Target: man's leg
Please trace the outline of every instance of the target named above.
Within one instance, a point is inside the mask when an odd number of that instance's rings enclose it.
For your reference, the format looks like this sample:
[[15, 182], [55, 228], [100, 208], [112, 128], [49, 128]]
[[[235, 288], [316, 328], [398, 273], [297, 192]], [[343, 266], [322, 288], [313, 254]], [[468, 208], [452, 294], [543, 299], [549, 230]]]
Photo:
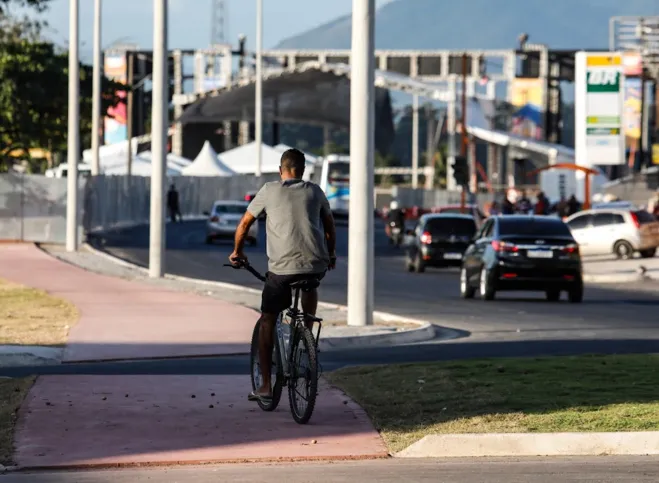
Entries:
[[[316, 314], [318, 302], [318, 292], [316, 288], [308, 292], [301, 292], [301, 299], [302, 311], [306, 314], [315, 316]], [[306, 327], [311, 331], [313, 327], [313, 320], [307, 319], [305, 322]]]
[[262, 386], [257, 389], [257, 394], [264, 396], [272, 396], [272, 391], [271, 380], [272, 356], [274, 344], [273, 335], [277, 314], [262, 313], [260, 320], [259, 341], [259, 360], [262, 377]]

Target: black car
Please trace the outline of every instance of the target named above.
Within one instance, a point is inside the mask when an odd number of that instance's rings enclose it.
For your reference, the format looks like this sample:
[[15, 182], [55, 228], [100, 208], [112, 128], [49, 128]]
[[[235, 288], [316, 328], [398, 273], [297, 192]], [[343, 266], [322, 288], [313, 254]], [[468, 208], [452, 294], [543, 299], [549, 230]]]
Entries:
[[514, 215], [489, 217], [466, 251], [463, 259], [460, 276], [460, 290], [463, 298], [472, 298], [477, 290], [483, 300], [493, 300], [497, 292], [510, 290], [527, 291], [544, 291], [548, 301], [559, 301], [561, 291], [567, 291], [569, 302], [580, 303], [583, 299], [582, 263], [578, 246], [566, 224], [558, 218], [542, 216]]
[[420, 217], [416, 229], [408, 234], [414, 237], [413, 242], [407, 246], [406, 264], [409, 271], [424, 272], [426, 267], [437, 267], [460, 266], [464, 253], [477, 230], [476, 222], [472, 216], [460, 214], [427, 214]]

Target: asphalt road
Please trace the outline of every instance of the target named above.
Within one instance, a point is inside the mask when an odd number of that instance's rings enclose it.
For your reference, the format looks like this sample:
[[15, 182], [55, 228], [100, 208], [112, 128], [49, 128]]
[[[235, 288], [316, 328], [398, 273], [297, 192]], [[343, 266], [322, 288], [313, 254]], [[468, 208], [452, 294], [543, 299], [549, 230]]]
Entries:
[[645, 483], [656, 482], [659, 464], [654, 457], [599, 457], [595, 458], [554, 458], [442, 460], [406, 460], [396, 459], [355, 462], [335, 462], [327, 463], [226, 465], [195, 467], [182, 467], [93, 471], [24, 473], [8, 474], [0, 478], [5, 483], [136, 483], [157, 481], [161, 483], [207, 483], [221, 481], [230, 481], [234, 483], [263, 483], [275, 481], [285, 481], [292, 483], [319, 481], [326, 483], [342, 483], [348, 481], [359, 481], [365, 483], [391, 483], [403, 481], [417, 483], [480, 483], [486, 481], [490, 483], [552, 483], [556, 482], [569, 483]]
[[[426, 319], [439, 325], [455, 328], [469, 334], [469, 338], [458, 340], [465, 343], [477, 341], [500, 342], [565, 339], [570, 340], [587, 340], [638, 339], [659, 341], [659, 283], [651, 282], [602, 287], [587, 286], [584, 303], [578, 305], [570, 304], [565, 300], [557, 303], [545, 302], [543, 293], [500, 293], [495, 301], [464, 300], [459, 297], [458, 269], [431, 269], [422, 274], [407, 272], [401, 251], [389, 246], [382, 225], [377, 226], [375, 248], [375, 302], [377, 310]], [[166, 268], [169, 273], [195, 278], [227, 282], [257, 288], [262, 284], [247, 272], [222, 267], [232, 250], [232, 243], [221, 241], [211, 247], [204, 244], [204, 222], [187, 222], [167, 226], [167, 241]], [[105, 249], [110, 253], [143, 266], [148, 265], [148, 226], [125, 230], [105, 239]], [[347, 304], [347, 271], [348, 231], [346, 226], [338, 228], [337, 252], [339, 259], [337, 270], [327, 275], [322, 284], [320, 295], [322, 301]], [[268, 267], [265, 249], [265, 231], [262, 225], [258, 247], [247, 247], [246, 252], [253, 266], [263, 271]]]

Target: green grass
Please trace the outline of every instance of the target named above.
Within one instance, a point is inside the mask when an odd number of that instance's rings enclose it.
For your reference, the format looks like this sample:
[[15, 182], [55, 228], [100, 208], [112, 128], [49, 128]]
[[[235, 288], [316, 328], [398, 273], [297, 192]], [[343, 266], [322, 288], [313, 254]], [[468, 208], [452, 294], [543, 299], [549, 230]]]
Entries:
[[14, 450], [13, 444], [13, 440], [17, 418], [17, 412], [33, 383], [34, 383], [35, 377], [29, 377], [18, 379], [0, 379], [0, 464], [7, 466], [13, 463], [12, 458]]
[[594, 356], [473, 360], [469, 361], [348, 368], [326, 374], [331, 383], [343, 390], [364, 408], [392, 451], [400, 451], [426, 435], [436, 433], [537, 432], [601, 432], [659, 430], [659, 355], [627, 355], [621, 356]]

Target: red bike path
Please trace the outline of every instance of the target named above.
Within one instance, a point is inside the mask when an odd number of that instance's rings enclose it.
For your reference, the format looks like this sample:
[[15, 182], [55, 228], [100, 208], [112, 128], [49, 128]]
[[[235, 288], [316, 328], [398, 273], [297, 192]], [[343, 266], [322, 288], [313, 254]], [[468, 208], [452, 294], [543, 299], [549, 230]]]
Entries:
[[[89, 376], [40, 376], [21, 407], [15, 440], [15, 459], [19, 466], [30, 468], [103, 466], [270, 460], [339, 459], [383, 457], [387, 455], [386, 447], [364, 412], [340, 391], [325, 384], [321, 387], [316, 408], [309, 425], [298, 425], [292, 419], [286, 394], [275, 412], [265, 413], [245, 398], [251, 388], [247, 368], [244, 376], [145, 375]], [[98, 360], [247, 353], [256, 314], [252, 310], [194, 294], [166, 290], [152, 285], [99, 275], [60, 261], [29, 244], [0, 245], [0, 278], [44, 290], [77, 305], [81, 318], [72, 329], [63, 355], [65, 363]]]

